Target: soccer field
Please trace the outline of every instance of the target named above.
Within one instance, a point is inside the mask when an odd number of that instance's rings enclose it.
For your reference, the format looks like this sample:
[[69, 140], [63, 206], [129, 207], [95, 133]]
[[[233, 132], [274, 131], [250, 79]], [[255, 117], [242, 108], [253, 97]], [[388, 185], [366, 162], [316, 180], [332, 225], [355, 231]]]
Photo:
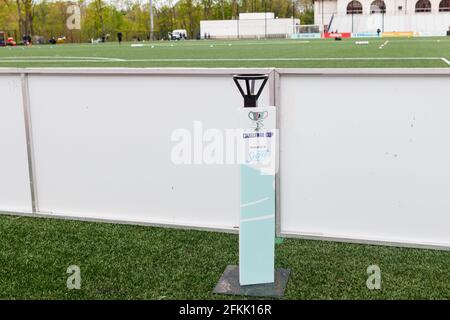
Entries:
[[[308, 40], [253, 40], [158, 42], [124, 43], [120, 47], [117, 43], [95, 44], [36, 45], [29, 47], [0, 47], [0, 67], [278, 67], [359, 68], [385, 67], [389, 68], [450, 67], [450, 37], [434, 37], [432, 38], [396, 38], [344, 39], [338, 42], [332, 39]], [[368, 41], [368, 44], [356, 44], [362, 41]]]

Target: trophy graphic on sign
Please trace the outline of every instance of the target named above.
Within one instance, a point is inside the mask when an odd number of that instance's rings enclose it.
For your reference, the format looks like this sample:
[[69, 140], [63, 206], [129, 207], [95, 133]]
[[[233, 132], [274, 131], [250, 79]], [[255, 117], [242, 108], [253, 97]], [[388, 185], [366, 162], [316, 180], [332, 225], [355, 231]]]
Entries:
[[255, 123], [255, 131], [259, 131], [264, 127], [263, 120], [267, 118], [268, 114], [268, 112], [266, 111], [260, 112], [252, 111], [248, 113], [248, 117]]

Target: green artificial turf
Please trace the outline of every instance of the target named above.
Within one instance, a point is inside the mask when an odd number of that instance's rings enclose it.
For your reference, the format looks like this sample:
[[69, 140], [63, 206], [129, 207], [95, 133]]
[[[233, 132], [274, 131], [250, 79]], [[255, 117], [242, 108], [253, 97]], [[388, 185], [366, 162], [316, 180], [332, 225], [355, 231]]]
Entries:
[[[235, 297], [212, 294], [212, 290], [227, 265], [238, 263], [238, 236], [233, 234], [113, 224], [8, 216], [2, 215], [0, 221], [0, 299], [222, 299]], [[416, 249], [286, 239], [276, 246], [276, 267], [291, 268], [291, 275], [285, 295], [285, 299], [450, 299], [450, 252]], [[382, 290], [370, 290], [366, 288], [367, 266], [377, 264], [382, 272]], [[78, 265], [81, 269], [81, 290], [70, 290], [66, 288], [67, 268], [71, 265]]]
[[[212, 41], [150, 42], [140, 43], [141, 47], [132, 47], [133, 43], [123, 43], [120, 47], [117, 43], [93, 44], [36, 45], [29, 47], [0, 47], [0, 67], [309, 67], [341, 67], [345, 68], [374, 67], [400, 67], [404, 68], [421, 67], [450, 67], [442, 58], [450, 60], [450, 37], [430, 37], [428, 38], [387, 38], [345, 39], [338, 41], [331, 39], [301, 40], [248, 40]], [[369, 44], [357, 45], [356, 41], [369, 41]]]

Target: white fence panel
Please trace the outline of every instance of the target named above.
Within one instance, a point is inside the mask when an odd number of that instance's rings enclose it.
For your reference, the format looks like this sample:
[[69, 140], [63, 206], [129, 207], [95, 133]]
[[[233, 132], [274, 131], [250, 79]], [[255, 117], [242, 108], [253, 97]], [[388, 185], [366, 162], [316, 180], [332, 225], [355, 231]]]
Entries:
[[0, 175], [0, 211], [27, 212], [31, 212], [31, 197], [29, 181], [27, 155], [27, 147], [22, 95], [21, 81], [20, 74], [1, 74], [0, 77]]
[[[194, 141], [194, 121], [201, 121], [203, 133], [208, 129], [230, 129], [238, 127], [238, 112], [243, 101], [232, 80], [232, 73], [271, 73], [270, 83], [264, 91], [261, 104], [275, 101], [279, 111], [280, 145], [280, 169], [277, 186], [277, 225], [281, 235], [363, 242], [378, 242], [417, 246], [450, 247], [450, 125], [450, 109], [446, 95], [450, 84], [450, 74], [447, 69], [431, 70], [373, 70], [255, 69], [94, 69], [84, 70], [62, 69], [29, 69], [25, 70], [0, 70], [0, 178], [0, 211], [30, 213], [32, 208], [28, 160], [32, 164], [37, 214], [77, 218], [231, 230], [237, 228], [239, 212], [239, 174], [237, 165], [175, 165], [171, 160], [172, 149], [176, 142], [170, 140], [175, 129], [188, 129]], [[27, 73], [31, 119], [30, 156], [28, 156], [24, 111], [27, 94], [22, 92], [21, 73]]]
[[448, 96], [450, 85], [450, 75], [413, 75], [413, 70], [411, 75], [360, 75], [355, 72], [347, 75], [320, 74], [312, 75], [281, 74], [279, 105], [281, 112], [281, 162], [280, 182], [281, 234], [308, 237], [347, 239], [362, 241], [384, 241], [404, 244], [450, 246], [450, 106]]
[[[239, 174], [237, 165], [174, 165], [171, 160], [172, 147], [177, 143], [171, 141], [172, 131], [183, 128], [193, 131], [194, 120], [202, 121], [203, 131], [210, 128], [229, 129], [238, 127], [237, 111], [242, 104], [242, 99], [232, 79], [231, 74], [198, 74], [198, 70], [182, 74], [60, 74], [31, 74], [29, 80], [35, 154], [38, 206], [40, 212], [86, 218], [227, 229], [235, 228], [238, 224], [239, 206]], [[268, 103], [269, 92], [266, 88], [261, 103]]]

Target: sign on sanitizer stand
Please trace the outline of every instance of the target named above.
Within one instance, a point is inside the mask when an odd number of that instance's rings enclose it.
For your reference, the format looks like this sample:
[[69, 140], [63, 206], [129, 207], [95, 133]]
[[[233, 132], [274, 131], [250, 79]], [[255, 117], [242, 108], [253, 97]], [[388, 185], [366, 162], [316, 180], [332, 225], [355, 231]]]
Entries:
[[277, 148], [276, 115], [276, 108], [272, 106], [266, 107], [242, 108], [240, 112], [240, 125], [243, 130], [240, 140], [244, 152], [240, 167], [240, 214], [239, 237], [239, 279], [240, 285], [250, 285], [274, 282], [275, 214], [275, 177]]
[[[278, 136], [276, 128], [276, 106], [265, 106], [259, 107], [257, 103], [260, 96], [268, 79], [268, 75], [251, 75], [235, 75], [233, 79], [239, 90], [244, 100], [243, 106], [239, 110], [240, 129], [238, 143], [240, 183], [240, 197], [239, 210], [240, 214], [239, 231], [239, 266], [228, 265], [213, 291], [214, 293], [223, 294], [269, 297], [283, 297], [290, 271], [282, 268], [274, 269], [275, 251], [276, 184], [275, 180], [277, 165], [277, 142]], [[256, 86], [258, 81], [262, 81], [258, 89]]]

